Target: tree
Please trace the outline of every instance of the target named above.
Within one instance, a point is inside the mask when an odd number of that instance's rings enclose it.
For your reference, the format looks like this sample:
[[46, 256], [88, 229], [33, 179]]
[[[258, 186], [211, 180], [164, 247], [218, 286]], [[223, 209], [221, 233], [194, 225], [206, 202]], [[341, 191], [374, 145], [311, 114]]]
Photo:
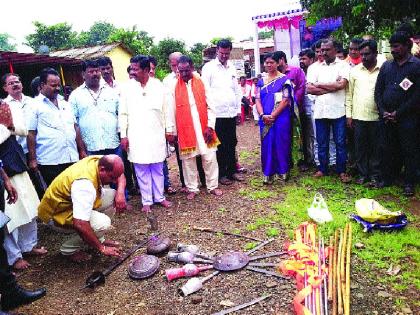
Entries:
[[273, 39], [274, 37], [274, 30], [269, 30], [271, 31], [263, 31], [258, 33], [258, 39], [271, 39], [269, 38]]
[[73, 46], [75, 42], [77, 34], [76, 32], [72, 31], [72, 25], [67, 24], [66, 22], [48, 26], [40, 22], [36, 21], [33, 23], [36, 29], [34, 33], [29, 35], [25, 37], [28, 46], [32, 48], [37, 52], [40, 46], [44, 45], [48, 46], [51, 51], [69, 48]]
[[0, 33], [0, 50], [5, 51], [15, 51], [16, 49], [16, 45], [11, 43], [10, 40], [14, 38], [10, 35], [6, 33]]
[[87, 45], [89, 46], [103, 44], [107, 42], [111, 34], [112, 34], [118, 29], [114, 25], [105, 21], [95, 21], [88, 31], [82, 31], [77, 38], [76, 43], [79, 46], [83, 46]]
[[204, 49], [207, 48], [207, 45], [200, 43], [196, 43], [190, 48], [189, 55], [192, 59], [196, 67], [200, 66], [203, 62], [203, 56], [202, 54]]
[[222, 39], [227, 39], [231, 41], [231, 42], [233, 41], [233, 37], [214, 37], [216, 38], [212, 38], [210, 41], [211, 44], [216, 45], [218, 44], [216, 43]]
[[134, 26], [130, 29], [126, 29], [120, 28], [113, 31], [108, 38], [107, 42], [111, 43], [112, 42], [121, 42], [125, 44], [129, 48], [133, 51], [134, 54], [141, 54], [148, 55], [153, 44], [153, 37], [150, 37], [147, 32], [143, 31], [138, 31], [136, 26]]
[[178, 51], [184, 54], [186, 53], [186, 46], [184, 41], [171, 38], [166, 38], [162, 40], [156, 45], [151, 48], [150, 54], [156, 58], [158, 62], [158, 69], [165, 70], [168, 74], [171, 70], [168, 64], [168, 58], [171, 53]]
[[323, 18], [342, 16], [343, 26], [341, 31], [344, 36], [359, 36], [368, 33], [373, 34], [379, 38], [388, 37], [401, 22], [415, 20], [417, 24], [415, 27], [417, 34], [419, 31], [419, 20], [420, 5], [418, 0], [406, 0], [402, 2], [391, 0], [383, 0], [379, 1], [371, 0], [302, 0], [303, 7], [307, 7], [310, 13], [308, 20], [309, 24], [314, 24], [316, 20]]

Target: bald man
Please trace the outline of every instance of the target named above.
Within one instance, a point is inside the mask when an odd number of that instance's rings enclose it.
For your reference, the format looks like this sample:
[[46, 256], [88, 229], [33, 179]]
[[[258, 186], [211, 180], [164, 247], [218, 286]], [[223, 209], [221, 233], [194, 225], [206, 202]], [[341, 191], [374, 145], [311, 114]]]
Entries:
[[125, 187], [124, 166], [123, 161], [116, 155], [110, 155], [100, 156], [96, 155], [87, 157], [69, 167], [58, 176], [54, 180], [48, 188], [38, 208], [38, 215], [40, 219], [58, 231], [76, 234], [63, 243], [60, 249], [61, 253], [74, 262], [82, 262], [90, 259], [90, 255], [81, 250], [84, 242], [105, 255], [120, 257], [119, 243], [109, 240], [105, 240], [104, 234], [111, 226], [111, 219], [115, 213], [114, 202], [116, 194], [115, 190], [102, 187], [113, 183], [117, 184], [117, 194], [124, 192]]

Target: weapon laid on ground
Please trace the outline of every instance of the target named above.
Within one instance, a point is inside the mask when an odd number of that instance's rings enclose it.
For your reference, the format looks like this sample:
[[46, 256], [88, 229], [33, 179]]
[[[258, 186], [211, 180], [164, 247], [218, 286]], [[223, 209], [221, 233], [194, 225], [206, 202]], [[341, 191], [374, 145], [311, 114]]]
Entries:
[[161, 233], [157, 233], [134, 246], [121, 258], [112, 264], [106, 269], [103, 271], [96, 271], [91, 274], [86, 280], [86, 284], [85, 285], [82, 289], [89, 288], [93, 289], [96, 287], [105, 283], [105, 277], [107, 276], [120, 265], [135, 252], [139, 249], [144, 246], [151, 240], [159, 235]]

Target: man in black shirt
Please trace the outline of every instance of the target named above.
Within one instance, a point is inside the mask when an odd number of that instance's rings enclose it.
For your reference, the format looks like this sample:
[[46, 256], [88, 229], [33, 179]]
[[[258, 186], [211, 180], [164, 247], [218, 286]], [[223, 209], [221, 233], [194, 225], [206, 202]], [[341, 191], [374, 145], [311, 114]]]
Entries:
[[391, 53], [395, 60], [385, 62], [380, 70], [376, 84], [375, 91], [375, 101], [378, 107], [383, 126], [383, 168], [385, 184], [391, 184], [399, 174], [402, 164], [404, 167], [404, 194], [408, 196], [414, 195], [414, 186], [419, 168], [420, 153], [419, 155], [420, 138], [419, 125], [420, 103], [420, 60], [410, 54], [412, 43], [406, 32], [396, 32], [390, 37]]

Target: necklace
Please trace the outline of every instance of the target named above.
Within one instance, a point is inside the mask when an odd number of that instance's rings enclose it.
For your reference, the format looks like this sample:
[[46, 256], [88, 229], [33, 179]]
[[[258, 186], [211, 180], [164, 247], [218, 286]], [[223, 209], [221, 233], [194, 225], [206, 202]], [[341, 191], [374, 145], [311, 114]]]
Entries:
[[96, 105], [97, 107], [98, 100], [101, 94], [102, 90], [102, 88], [99, 89], [99, 92], [95, 98], [94, 92], [93, 94], [90, 88], [89, 90], [88, 86], [87, 89], [91, 96], [94, 101], [93, 103], [95, 107]]

